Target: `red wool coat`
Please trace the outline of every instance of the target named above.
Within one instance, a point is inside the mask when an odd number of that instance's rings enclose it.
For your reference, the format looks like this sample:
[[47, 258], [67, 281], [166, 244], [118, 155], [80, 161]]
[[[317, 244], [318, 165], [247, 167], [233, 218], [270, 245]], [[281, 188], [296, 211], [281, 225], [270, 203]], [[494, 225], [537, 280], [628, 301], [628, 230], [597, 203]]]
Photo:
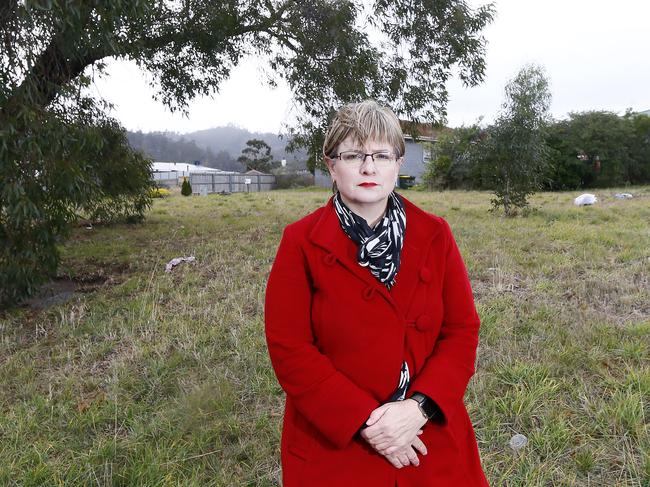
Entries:
[[[265, 310], [266, 336], [270, 358], [279, 382], [287, 395], [281, 444], [283, 487], [363, 487], [488, 486], [481, 467], [474, 431], [463, 402], [463, 396], [474, 369], [479, 323], [466, 270], [449, 226], [442, 218], [426, 213], [404, 198], [407, 222], [400, 267], [395, 284], [390, 291], [356, 261], [357, 245], [342, 231], [330, 198], [327, 205], [286, 227], [267, 284]], [[428, 456], [419, 455], [421, 465], [395, 468], [357, 433], [374, 408], [388, 400], [398, 384], [401, 363], [406, 358], [412, 378], [409, 391], [420, 391], [434, 400], [443, 412], [444, 423], [427, 422], [420, 437], [428, 449]]]

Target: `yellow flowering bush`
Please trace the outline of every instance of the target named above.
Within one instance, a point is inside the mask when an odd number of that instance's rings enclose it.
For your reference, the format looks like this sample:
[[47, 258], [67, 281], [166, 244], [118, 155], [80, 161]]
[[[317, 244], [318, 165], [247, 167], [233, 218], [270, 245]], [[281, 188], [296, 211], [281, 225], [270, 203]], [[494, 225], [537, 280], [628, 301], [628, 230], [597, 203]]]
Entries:
[[150, 196], [153, 198], [162, 198], [170, 195], [171, 194], [169, 190], [165, 188], [152, 188], [150, 191]]

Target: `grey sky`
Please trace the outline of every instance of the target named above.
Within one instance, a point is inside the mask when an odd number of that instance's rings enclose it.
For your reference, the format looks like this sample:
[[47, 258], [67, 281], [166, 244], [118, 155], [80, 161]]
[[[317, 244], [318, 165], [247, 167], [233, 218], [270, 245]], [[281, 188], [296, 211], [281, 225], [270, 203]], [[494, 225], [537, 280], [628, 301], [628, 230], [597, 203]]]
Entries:
[[[502, 101], [504, 84], [526, 63], [535, 63], [544, 66], [551, 83], [553, 101], [551, 109], [554, 117], [563, 118], [571, 111], [606, 110], [622, 113], [629, 107], [638, 111], [650, 109], [650, 65], [647, 52], [650, 42], [650, 2], [643, 0], [620, 0], [616, 2], [597, 0], [497, 0], [497, 20], [484, 32], [488, 41], [486, 78], [483, 84], [466, 90], [456, 79], [449, 82], [448, 126], [473, 123], [482, 115], [487, 122], [493, 119]], [[255, 131], [279, 132], [283, 123], [291, 122], [292, 107], [290, 90], [282, 84], [274, 90], [264, 86], [254, 60], [250, 59], [240, 65], [212, 100], [207, 98], [195, 100], [190, 106], [189, 117], [171, 113], [159, 103], [151, 100], [151, 90], [135, 66], [121, 62], [109, 63], [109, 77], [96, 81], [97, 92], [116, 105], [113, 114], [130, 130], [165, 130], [188, 132], [231, 123]], [[486, 2], [470, 0], [469, 4], [478, 5]]]

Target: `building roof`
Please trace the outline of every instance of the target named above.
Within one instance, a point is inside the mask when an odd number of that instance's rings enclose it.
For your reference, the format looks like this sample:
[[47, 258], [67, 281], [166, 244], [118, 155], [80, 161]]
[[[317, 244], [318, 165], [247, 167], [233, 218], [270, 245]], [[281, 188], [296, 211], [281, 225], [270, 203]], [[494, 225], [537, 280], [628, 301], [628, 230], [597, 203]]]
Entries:
[[186, 172], [206, 172], [231, 173], [227, 171], [223, 171], [219, 169], [209, 167], [186, 163], [166, 162], [153, 162], [152, 167], [153, 172], [173, 171]]
[[243, 174], [250, 175], [267, 175], [267, 173], [264, 173], [257, 170], [250, 170]]
[[416, 134], [418, 141], [434, 141], [444, 132], [450, 130], [449, 128], [429, 123], [420, 123], [404, 120], [400, 120], [400, 126], [404, 134], [405, 140], [414, 140], [413, 134]]

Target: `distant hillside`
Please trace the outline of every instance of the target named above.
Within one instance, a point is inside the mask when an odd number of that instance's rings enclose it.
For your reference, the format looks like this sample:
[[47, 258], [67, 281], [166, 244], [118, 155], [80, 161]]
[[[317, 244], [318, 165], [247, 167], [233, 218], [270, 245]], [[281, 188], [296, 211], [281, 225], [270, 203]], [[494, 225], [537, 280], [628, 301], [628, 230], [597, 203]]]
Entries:
[[232, 126], [218, 127], [189, 133], [182, 135], [187, 139], [195, 141], [198, 146], [208, 149], [215, 153], [223, 150], [229, 153], [236, 159], [241, 153], [242, 149], [246, 146], [246, 142], [251, 139], [259, 139], [263, 140], [271, 147], [271, 151], [275, 159], [279, 160], [284, 159], [288, 161], [303, 161], [303, 166], [306, 159], [306, 153], [302, 152], [296, 153], [286, 153], [285, 148], [287, 143], [287, 139], [281, 139], [277, 134], [267, 133], [251, 132], [245, 129]]
[[127, 137], [131, 146], [140, 150], [155, 161], [160, 161], [193, 163], [198, 162], [206, 166], [239, 171], [243, 167], [226, 152], [215, 154], [210, 150], [199, 146], [193, 141], [177, 135], [163, 132], [144, 133], [140, 132], [127, 132]]
[[286, 159], [289, 166], [298, 169], [305, 169], [306, 154], [302, 152], [298, 153], [286, 153], [285, 148], [287, 141], [274, 134], [268, 133], [257, 133], [231, 126], [214, 128], [185, 134], [180, 134], [168, 132], [153, 132], [149, 133], [135, 132], [127, 132], [127, 136], [131, 145], [158, 161], [181, 162], [191, 162], [199, 161], [206, 166], [229, 170], [242, 171], [242, 166], [236, 161], [249, 139], [263, 139], [271, 148], [273, 157], [277, 160]]

